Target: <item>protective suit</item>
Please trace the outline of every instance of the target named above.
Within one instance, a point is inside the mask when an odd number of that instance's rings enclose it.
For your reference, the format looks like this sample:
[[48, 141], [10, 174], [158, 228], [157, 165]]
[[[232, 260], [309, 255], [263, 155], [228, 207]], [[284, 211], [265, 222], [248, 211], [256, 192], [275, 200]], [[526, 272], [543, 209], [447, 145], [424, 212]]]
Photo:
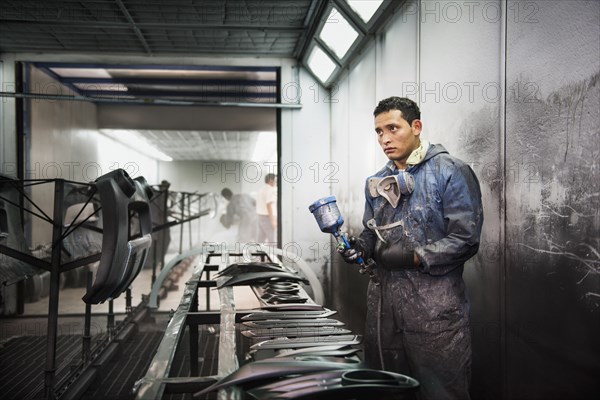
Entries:
[[256, 202], [250, 195], [244, 194], [235, 194], [230, 199], [226, 209], [226, 213], [221, 218], [221, 223], [227, 228], [234, 224], [238, 224], [238, 232], [236, 240], [241, 243], [255, 242], [257, 239], [257, 225]]
[[[471, 361], [471, 347], [469, 327], [469, 306], [462, 277], [463, 264], [477, 252], [483, 220], [480, 188], [476, 177], [469, 166], [452, 156], [440, 145], [428, 145], [421, 160], [416, 164], [408, 166], [405, 172], [399, 171], [391, 160], [384, 168], [368, 179], [365, 190], [366, 202], [363, 220], [364, 229], [358, 240], [365, 256], [374, 258], [380, 286], [369, 283], [367, 317], [364, 341], [367, 364], [373, 368], [382, 368], [378, 340], [380, 335], [385, 369], [409, 375], [422, 382], [418, 397], [422, 399], [468, 399]], [[384, 177], [406, 173], [398, 182], [406, 178], [414, 187], [411, 193], [400, 193], [396, 208], [381, 189], [382, 196], [373, 187]], [[412, 260], [415, 253], [422, 263], [416, 268]]]

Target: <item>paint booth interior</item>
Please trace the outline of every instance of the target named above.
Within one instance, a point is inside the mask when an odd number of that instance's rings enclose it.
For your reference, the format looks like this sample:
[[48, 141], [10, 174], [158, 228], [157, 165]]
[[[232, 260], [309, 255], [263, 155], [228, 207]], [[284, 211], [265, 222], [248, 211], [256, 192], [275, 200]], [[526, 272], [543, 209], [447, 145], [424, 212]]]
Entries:
[[[365, 181], [389, 161], [374, 133], [373, 110], [380, 100], [392, 96], [408, 97], [420, 105], [423, 137], [466, 163], [478, 179], [484, 209], [479, 251], [465, 263], [463, 275], [469, 302], [472, 355], [470, 394], [472, 399], [595, 399], [600, 391], [600, 233], [600, 48], [600, 3], [596, 1], [562, 1], [304, 0], [289, 2], [197, 1], [145, 2], [141, 0], [61, 1], [52, 2], [8, 0], [0, 5], [0, 356], [2, 398], [144, 399], [281, 398], [420, 398], [420, 382], [409, 374], [365, 366], [364, 342], [369, 270], [346, 264], [338, 253], [338, 230], [352, 237], [364, 231]], [[342, 220], [326, 220], [314, 208], [333, 203]], [[269, 217], [255, 207], [267, 192], [276, 199]], [[259, 237], [261, 217], [272, 228], [269, 239]]]

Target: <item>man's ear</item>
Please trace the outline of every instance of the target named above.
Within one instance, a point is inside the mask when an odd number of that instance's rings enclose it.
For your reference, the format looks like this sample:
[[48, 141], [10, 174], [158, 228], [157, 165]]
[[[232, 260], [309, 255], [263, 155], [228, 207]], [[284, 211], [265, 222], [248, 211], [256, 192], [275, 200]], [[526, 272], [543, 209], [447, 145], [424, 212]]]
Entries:
[[416, 119], [412, 121], [411, 126], [412, 128], [420, 133], [422, 129], [422, 124], [421, 120], [417, 119]]

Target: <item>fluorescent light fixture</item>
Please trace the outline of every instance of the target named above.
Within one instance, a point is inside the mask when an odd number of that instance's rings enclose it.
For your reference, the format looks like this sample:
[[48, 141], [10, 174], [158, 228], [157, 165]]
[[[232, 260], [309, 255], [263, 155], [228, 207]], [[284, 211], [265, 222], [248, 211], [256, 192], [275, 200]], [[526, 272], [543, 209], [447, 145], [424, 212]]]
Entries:
[[125, 85], [121, 84], [111, 83], [75, 83], [74, 85], [78, 88], [83, 90], [108, 91], [117, 91], [124, 92], [129, 90]]
[[265, 131], [259, 133], [256, 141], [254, 150], [253, 155], [251, 161], [256, 162], [273, 161], [277, 161], [276, 157], [277, 145], [277, 141], [276, 132], [271, 132]]
[[62, 77], [73, 78], [113, 78], [105, 69], [99, 68], [50, 68], [53, 72]]
[[173, 158], [160, 151], [149, 143], [137, 130], [117, 129], [101, 129], [100, 131], [115, 140], [120, 142], [133, 150], [155, 159], [168, 162], [173, 161]]
[[335, 63], [331, 59], [320, 47], [315, 45], [312, 50], [308, 58], [307, 63], [308, 66], [312, 71], [321, 81], [323, 83], [327, 82], [327, 81], [336, 67]]
[[358, 33], [335, 7], [332, 7], [331, 11], [321, 30], [319, 36], [325, 43], [336, 55], [339, 59], [343, 59], [347, 52], [358, 36]]
[[345, 0], [350, 6], [360, 17], [367, 24], [369, 21], [383, 2], [383, 0]]

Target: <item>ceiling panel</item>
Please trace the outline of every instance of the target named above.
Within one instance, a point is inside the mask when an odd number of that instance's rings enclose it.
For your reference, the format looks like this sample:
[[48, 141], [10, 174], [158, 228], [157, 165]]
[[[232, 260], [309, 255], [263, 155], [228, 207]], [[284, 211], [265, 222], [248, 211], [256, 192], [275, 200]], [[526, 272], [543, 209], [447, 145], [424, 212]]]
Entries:
[[[290, 57], [305, 65], [308, 52], [315, 46], [321, 46], [325, 55], [333, 60], [335, 71], [325, 84], [332, 85], [336, 77], [352, 60], [349, 55], [338, 60], [318, 36], [326, 23], [338, 23], [338, 14], [332, 19], [327, 17], [333, 8], [360, 33], [360, 40], [356, 40], [348, 53], [361, 54], [359, 50], [404, 0], [385, 0], [373, 18], [366, 24], [345, 0], [40, 0], [0, 0], [0, 52], [26, 52], [163, 56], [173, 60], [172, 65], [115, 65], [52, 63], [40, 62], [32, 64], [73, 91], [65, 100], [90, 100], [98, 103], [99, 113], [113, 106], [146, 108], [144, 121], [150, 120], [157, 122], [152, 126], [134, 126], [129, 128], [167, 128], [167, 131], [141, 130], [135, 132], [176, 159], [250, 159], [261, 127], [239, 128], [240, 122], [233, 131], [225, 128], [232, 118], [226, 117], [219, 121], [223, 125], [212, 131], [177, 131], [177, 106], [225, 107], [281, 107], [278, 91], [279, 71], [278, 67], [249, 67], [181, 65], [178, 56], [219, 56], [226, 64], [229, 57], [240, 55], [248, 57]], [[155, 114], [168, 108], [170, 117], [156, 121]], [[18, 95], [33, 96], [36, 92], [32, 92]], [[110, 128], [127, 128], [111, 124]]]
[[278, 98], [278, 67], [211, 66], [193, 65], [186, 66], [168, 65], [127, 65], [59, 63], [53, 62], [37, 62], [32, 65], [71, 89], [75, 94], [91, 100], [98, 100], [119, 102], [125, 99], [147, 104], [159, 101], [185, 101], [197, 103], [221, 103], [225, 102], [248, 103], [276, 103]]
[[316, 10], [319, 0], [270, 1], [224, 0], [175, 0], [167, 1], [127, 0], [59, 1], [37, 0], [1, 0], [0, 5], [0, 52], [44, 51], [49, 52], [101, 52], [157, 55], [180, 54], [197, 55], [210, 53], [298, 57], [310, 33], [308, 27], [316, 21]]
[[[251, 161], [258, 162], [271, 160], [276, 151], [276, 131], [199, 131], [177, 130], [146, 130], [124, 129], [100, 129], [102, 133], [129, 146], [142, 140], [176, 161], [204, 160], [235, 161]], [[261, 149], [256, 153], [257, 145]]]
[[251, 160], [255, 149], [257, 138], [261, 132], [219, 131], [198, 131], [140, 130], [139, 133], [145, 137], [151, 144], [176, 160], [194, 160], [198, 159], [207, 160]]

